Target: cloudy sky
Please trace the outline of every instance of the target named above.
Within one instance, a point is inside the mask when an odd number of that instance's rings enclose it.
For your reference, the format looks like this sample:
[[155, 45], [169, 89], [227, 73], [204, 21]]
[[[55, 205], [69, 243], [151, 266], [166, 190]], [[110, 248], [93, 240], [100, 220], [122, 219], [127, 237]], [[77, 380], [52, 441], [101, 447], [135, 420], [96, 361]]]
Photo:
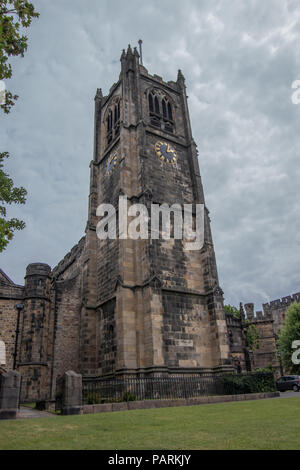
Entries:
[[198, 145], [200, 166], [208, 207], [210, 211], [220, 282], [225, 294], [225, 303], [254, 302], [258, 310], [262, 303], [300, 291], [300, 190], [300, 106], [292, 103], [292, 82], [300, 79], [300, 8], [298, 0], [206, 0], [87, 0], [32, 0], [41, 15], [27, 31], [29, 46], [25, 57], [13, 59], [13, 78], [6, 83], [7, 87], [21, 96], [9, 116], [0, 115], [0, 135], [1, 151], [9, 151], [11, 155], [5, 169], [18, 185], [22, 185], [29, 191], [26, 205], [10, 209], [9, 213], [26, 221], [26, 229], [18, 233], [1, 255], [0, 266], [16, 283], [22, 284], [27, 263], [44, 262], [54, 267], [83, 235], [87, 217], [89, 182], [89, 165], [93, 151], [93, 107], [96, 88], [102, 88], [104, 95], [119, 77], [121, 52], [129, 43], [135, 47], [142, 37], [144, 64], [151, 73], [160, 75], [166, 80], [176, 80], [178, 68], [185, 74], [194, 139]]

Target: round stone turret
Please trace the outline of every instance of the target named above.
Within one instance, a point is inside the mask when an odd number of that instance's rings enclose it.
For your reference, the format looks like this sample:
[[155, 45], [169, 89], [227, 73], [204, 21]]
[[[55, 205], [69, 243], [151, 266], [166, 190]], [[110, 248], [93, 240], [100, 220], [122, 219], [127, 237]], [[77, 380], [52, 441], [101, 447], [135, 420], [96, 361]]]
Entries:
[[50, 276], [51, 272], [51, 267], [44, 263], [32, 263], [27, 266], [26, 272], [25, 281], [26, 296], [46, 296], [47, 288], [47, 280]]
[[28, 265], [26, 269], [26, 275], [25, 277], [33, 275], [37, 275], [46, 276], [50, 275], [51, 271], [51, 267], [48, 265], [44, 263], [32, 263]]

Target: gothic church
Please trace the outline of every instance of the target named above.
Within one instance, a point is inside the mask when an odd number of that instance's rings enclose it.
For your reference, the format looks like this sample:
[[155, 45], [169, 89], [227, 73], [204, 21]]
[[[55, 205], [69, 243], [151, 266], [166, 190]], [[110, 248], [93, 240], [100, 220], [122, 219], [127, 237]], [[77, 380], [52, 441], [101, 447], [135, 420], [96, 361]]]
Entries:
[[[6, 349], [5, 369], [16, 369], [22, 374], [22, 400], [47, 400], [55, 397], [56, 381], [69, 369], [87, 376], [142, 376], [217, 373], [232, 369], [222, 291], [219, 285], [208, 210], [205, 205], [204, 224], [204, 243], [201, 250], [187, 250], [184, 240], [170, 239], [98, 239], [96, 229], [99, 218], [95, 212], [101, 203], [111, 203], [118, 210], [119, 195], [127, 195], [129, 205], [141, 203], [148, 207], [152, 204], [205, 204], [196, 148], [192, 135], [184, 77], [179, 70], [176, 81], [165, 82], [161, 77], [149, 74], [141, 62], [138, 51], [130, 47], [121, 54], [121, 71], [117, 83], [113, 84], [106, 97], [98, 88], [95, 99], [94, 136], [94, 154], [90, 166], [90, 183], [89, 206], [85, 235], [54, 269], [44, 263], [33, 263], [27, 267], [24, 286], [16, 285], [4, 272], [0, 270], [0, 340], [4, 341]], [[162, 146], [167, 146], [171, 151], [163, 153]]]

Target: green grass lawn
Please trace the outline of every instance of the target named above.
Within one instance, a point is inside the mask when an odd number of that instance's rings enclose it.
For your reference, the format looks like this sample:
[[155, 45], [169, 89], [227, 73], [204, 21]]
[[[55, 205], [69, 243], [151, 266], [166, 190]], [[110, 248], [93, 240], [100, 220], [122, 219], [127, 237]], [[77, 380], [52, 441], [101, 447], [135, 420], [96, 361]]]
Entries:
[[0, 421], [0, 449], [14, 450], [19, 449], [84, 449], [131, 450], [160, 449], [167, 450], [182, 449], [186, 450], [199, 449], [300, 449], [300, 397], [263, 400], [183, 407], [154, 409], [71, 416], [59, 416], [47, 418]]

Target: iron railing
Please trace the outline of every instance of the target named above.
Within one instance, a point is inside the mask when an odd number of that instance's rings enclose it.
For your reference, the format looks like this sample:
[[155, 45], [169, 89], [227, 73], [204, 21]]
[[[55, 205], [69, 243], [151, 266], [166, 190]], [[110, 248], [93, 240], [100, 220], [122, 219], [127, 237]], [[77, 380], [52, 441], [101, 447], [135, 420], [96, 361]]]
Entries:
[[90, 404], [116, 402], [136, 400], [192, 398], [211, 395], [224, 395], [274, 390], [274, 378], [272, 373], [249, 373], [247, 374], [235, 374], [190, 376], [150, 377], [139, 378], [135, 377], [115, 378], [91, 377], [83, 377], [83, 404]]

